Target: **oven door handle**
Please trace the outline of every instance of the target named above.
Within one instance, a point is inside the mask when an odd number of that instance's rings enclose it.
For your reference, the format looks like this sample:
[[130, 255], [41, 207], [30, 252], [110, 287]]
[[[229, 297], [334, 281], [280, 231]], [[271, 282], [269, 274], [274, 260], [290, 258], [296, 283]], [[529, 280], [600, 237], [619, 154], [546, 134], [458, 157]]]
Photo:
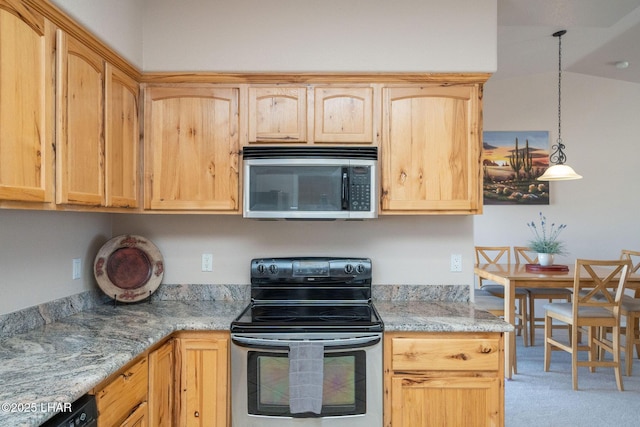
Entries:
[[326, 339], [295, 340], [260, 338], [241, 336], [232, 336], [232, 342], [238, 346], [256, 349], [279, 349], [288, 348], [290, 344], [304, 342], [306, 341], [321, 344], [326, 348], [347, 348], [351, 349], [369, 347], [379, 343], [382, 338], [378, 335], [373, 336], [368, 336], [348, 338]]

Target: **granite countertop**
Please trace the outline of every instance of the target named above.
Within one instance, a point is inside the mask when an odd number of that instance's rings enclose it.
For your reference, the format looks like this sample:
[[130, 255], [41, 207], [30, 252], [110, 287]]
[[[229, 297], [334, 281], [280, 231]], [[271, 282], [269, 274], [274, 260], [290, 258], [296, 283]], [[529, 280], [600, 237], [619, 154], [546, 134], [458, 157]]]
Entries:
[[[159, 301], [119, 306], [105, 305], [75, 314], [41, 327], [0, 340], [0, 426], [37, 426], [54, 415], [51, 404], [73, 402], [145, 350], [177, 330], [228, 330], [231, 322], [247, 305], [246, 301], [226, 301]], [[504, 332], [512, 330], [512, 326], [486, 312], [475, 308], [472, 304], [417, 301], [402, 302], [376, 301], [375, 305], [384, 321], [386, 331], [471, 332]]]

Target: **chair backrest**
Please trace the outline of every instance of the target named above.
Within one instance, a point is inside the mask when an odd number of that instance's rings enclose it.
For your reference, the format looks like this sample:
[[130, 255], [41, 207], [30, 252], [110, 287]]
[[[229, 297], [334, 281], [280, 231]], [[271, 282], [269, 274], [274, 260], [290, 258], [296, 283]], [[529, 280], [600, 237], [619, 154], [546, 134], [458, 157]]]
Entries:
[[[639, 273], [640, 267], [640, 251], [638, 251], [623, 249], [621, 252], [621, 259], [625, 260], [629, 260], [631, 264], [630, 265], [629, 274]], [[640, 298], [640, 288], [637, 288], [633, 294], [635, 298]]]
[[573, 312], [574, 320], [576, 320], [579, 308], [584, 307], [598, 307], [610, 309], [613, 313], [615, 318], [619, 318], [620, 303], [623, 296], [630, 265], [629, 260], [595, 260], [577, 259], [575, 264], [573, 297]]
[[640, 251], [636, 251], [624, 249], [621, 252], [621, 259], [625, 260], [629, 260], [631, 262], [629, 274], [637, 273], [640, 268]]
[[514, 246], [513, 248], [514, 252], [515, 260], [516, 265], [521, 263], [521, 256], [527, 264], [538, 264], [538, 258], [536, 253], [528, 247], [522, 246]]
[[511, 257], [511, 250], [509, 246], [475, 246], [475, 258], [476, 264], [485, 264], [510, 263]]

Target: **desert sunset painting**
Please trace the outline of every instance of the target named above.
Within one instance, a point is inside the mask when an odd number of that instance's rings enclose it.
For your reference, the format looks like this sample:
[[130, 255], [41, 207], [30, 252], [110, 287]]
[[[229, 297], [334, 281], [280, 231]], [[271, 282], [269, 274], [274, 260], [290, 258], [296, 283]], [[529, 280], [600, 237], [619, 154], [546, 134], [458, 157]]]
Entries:
[[549, 189], [548, 182], [537, 180], [545, 171], [549, 165], [549, 131], [484, 131], [483, 136], [483, 153], [482, 160], [484, 205], [523, 204], [549, 204]]

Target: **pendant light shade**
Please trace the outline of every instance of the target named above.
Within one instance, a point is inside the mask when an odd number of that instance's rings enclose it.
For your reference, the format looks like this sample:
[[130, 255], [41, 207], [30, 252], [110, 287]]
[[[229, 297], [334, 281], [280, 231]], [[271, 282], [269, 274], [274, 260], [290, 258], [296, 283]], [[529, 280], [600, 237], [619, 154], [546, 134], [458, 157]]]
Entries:
[[558, 111], [558, 138], [555, 145], [552, 146], [552, 152], [549, 159], [550, 167], [546, 170], [544, 174], [536, 179], [543, 181], [556, 181], [582, 179], [582, 176], [576, 173], [573, 168], [565, 164], [566, 158], [564, 151], [565, 146], [561, 137], [561, 81], [562, 77], [561, 50], [561, 37], [566, 34], [566, 30], [561, 30], [552, 35], [558, 38]]

